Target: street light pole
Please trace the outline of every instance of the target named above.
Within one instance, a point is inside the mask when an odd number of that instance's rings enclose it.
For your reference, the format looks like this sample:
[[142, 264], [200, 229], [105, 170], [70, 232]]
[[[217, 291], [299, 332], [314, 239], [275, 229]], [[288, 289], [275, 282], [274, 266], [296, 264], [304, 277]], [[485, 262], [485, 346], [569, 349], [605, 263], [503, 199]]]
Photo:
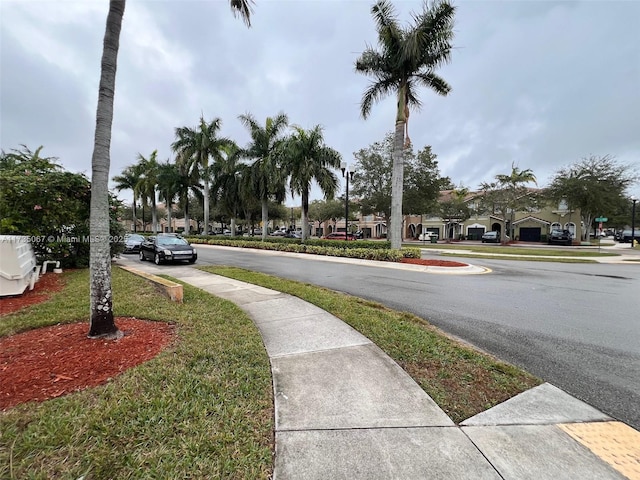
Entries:
[[635, 234], [635, 211], [637, 199], [633, 196], [631, 197], [632, 203], [632, 209], [631, 230], [631, 248], [634, 248]]
[[349, 182], [350, 178], [353, 179], [354, 172], [350, 171], [348, 166], [346, 162], [341, 162], [341, 169], [343, 177], [346, 178], [346, 190], [345, 213], [345, 241], [349, 240], [348, 239], [348, 216], [349, 194]]

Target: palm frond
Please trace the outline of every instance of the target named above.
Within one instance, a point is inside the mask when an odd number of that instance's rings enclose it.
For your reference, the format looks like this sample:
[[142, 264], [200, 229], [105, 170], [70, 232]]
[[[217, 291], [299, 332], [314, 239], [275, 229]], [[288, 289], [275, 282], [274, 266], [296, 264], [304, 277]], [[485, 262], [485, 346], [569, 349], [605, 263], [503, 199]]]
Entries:
[[230, 6], [235, 17], [239, 15], [247, 26], [247, 28], [251, 26], [250, 18], [253, 11], [252, 5], [254, 4], [253, 0], [230, 0]]
[[387, 78], [376, 82], [372, 82], [364, 92], [361, 103], [361, 115], [365, 120], [369, 115], [373, 104], [389, 94], [394, 93], [397, 89], [397, 82], [392, 78]]
[[427, 87], [431, 89], [440, 95], [445, 96], [451, 91], [451, 86], [442, 78], [436, 74], [432, 71], [429, 71], [425, 73], [418, 73], [414, 75], [415, 80], [422, 85]]
[[403, 33], [401, 28], [399, 27], [394, 6], [388, 0], [380, 0], [370, 9], [376, 25], [376, 31], [378, 32], [379, 42], [388, 53], [395, 54], [401, 46]]

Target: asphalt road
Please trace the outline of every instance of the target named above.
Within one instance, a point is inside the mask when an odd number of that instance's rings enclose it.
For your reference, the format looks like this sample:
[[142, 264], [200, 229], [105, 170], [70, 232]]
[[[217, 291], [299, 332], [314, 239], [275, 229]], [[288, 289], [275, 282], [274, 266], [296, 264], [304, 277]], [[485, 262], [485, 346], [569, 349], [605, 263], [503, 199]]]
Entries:
[[382, 303], [392, 308], [412, 312], [449, 333], [527, 371], [557, 386], [615, 418], [640, 430], [640, 265], [600, 264], [575, 264], [469, 259], [463, 261], [491, 268], [491, 273], [479, 275], [445, 275], [322, 261], [312, 257], [300, 259], [271, 253], [253, 253], [245, 250], [199, 247], [199, 264], [232, 265], [321, 286]]

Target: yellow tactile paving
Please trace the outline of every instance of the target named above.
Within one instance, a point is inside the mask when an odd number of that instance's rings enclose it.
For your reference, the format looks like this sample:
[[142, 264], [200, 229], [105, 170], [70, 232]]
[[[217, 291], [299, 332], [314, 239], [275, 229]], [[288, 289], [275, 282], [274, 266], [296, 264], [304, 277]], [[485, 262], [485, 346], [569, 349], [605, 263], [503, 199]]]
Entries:
[[640, 480], [640, 432], [621, 422], [593, 422], [589, 423], [559, 424], [560, 428], [589, 449], [600, 458], [605, 461], [622, 474], [632, 480]]

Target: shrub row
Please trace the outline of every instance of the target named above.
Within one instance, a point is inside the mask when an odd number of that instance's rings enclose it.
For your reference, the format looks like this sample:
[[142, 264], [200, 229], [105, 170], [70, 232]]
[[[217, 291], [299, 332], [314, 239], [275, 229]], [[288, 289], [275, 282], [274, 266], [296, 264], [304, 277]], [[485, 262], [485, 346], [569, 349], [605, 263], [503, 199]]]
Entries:
[[263, 241], [259, 238], [243, 237], [231, 237], [200, 236], [196, 237], [186, 237], [191, 244], [203, 244], [229, 246], [241, 248], [251, 248], [289, 252], [344, 257], [371, 260], [400, 262], [402, 258], [420, 258], [421, 253], [419, 248], [406, 248], [399, 251], [390, 249], [390, 242], [358, 241], [343, 241], [312, 239], [306, 240], [304, 244], [298, 239], [276, 238]]

